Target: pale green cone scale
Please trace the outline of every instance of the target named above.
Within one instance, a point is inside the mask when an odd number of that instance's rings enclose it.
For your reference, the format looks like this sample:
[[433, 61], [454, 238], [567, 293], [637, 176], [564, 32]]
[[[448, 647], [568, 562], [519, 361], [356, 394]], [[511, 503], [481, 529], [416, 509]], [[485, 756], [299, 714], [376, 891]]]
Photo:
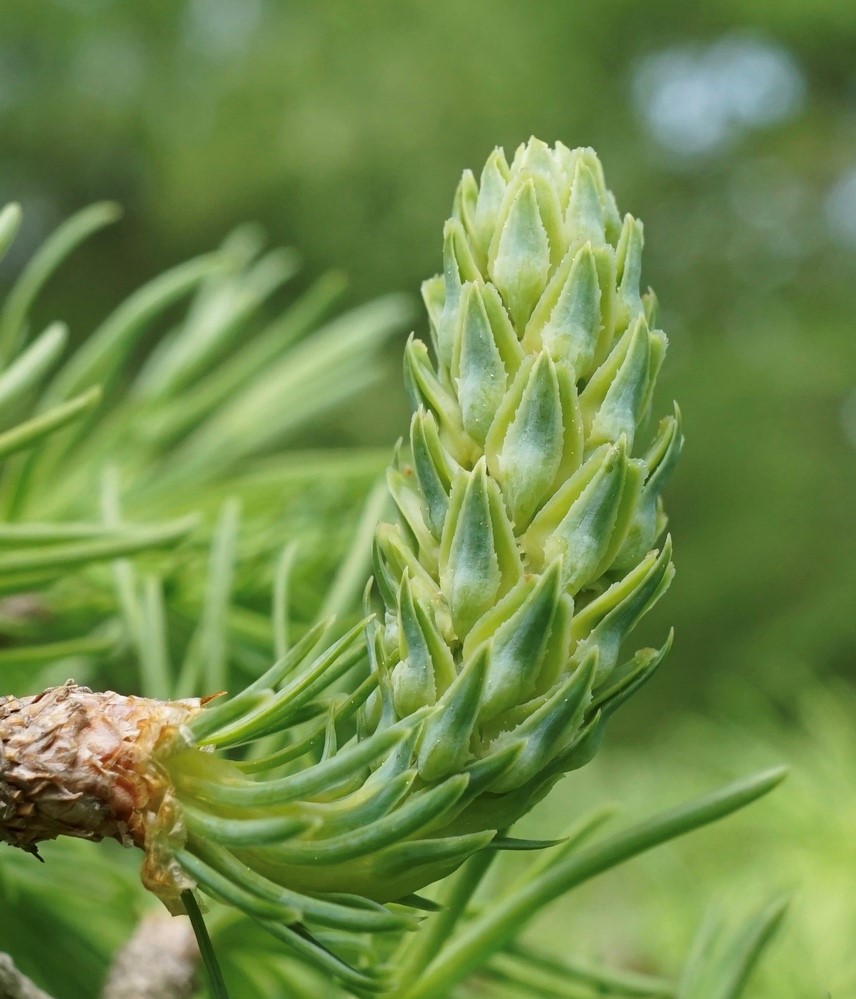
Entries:
[[396, 714], [402, 716], [401, 676], [418, 672], [412, 655], [403, 656], [396, 623], [411, 606], [420, 607], [434, 642], [434, 659], [418, 659], [420, 696], [406, 703], [436, 706], [425, 727], [417, 765], [424, 780], [450, 776], [516, 741], [528, 748], [485, 790], [490, 797], [538, 783], [538, 774], [570, 752], [610, 701], [662, 656], [623, 648], [630, 631], [665, 590], [673, 574], [669, 546], [656, 550], [665, 523], [660, 495], [680, 451], [682, 437], [676, 416], [649, 427], [649, 409], [668, 340], [656, 326], [654, 296], [640, 290], [643, 238], [641, 222], [619, 215], [595, 152], [529, 140], [509, 163], [500, 149], [491, 154], [479, 180], [465, 172], [444, 231], [443, 274], [423, 285], [435, 357], [416, 339], [408, 345], [406, 370], [414, 405], [409, 454], [400, 455], [392, 490], [404, 526], [397, 545], [378, 545], [377, 590], [387, 622], [376, 669], [392, 678]]

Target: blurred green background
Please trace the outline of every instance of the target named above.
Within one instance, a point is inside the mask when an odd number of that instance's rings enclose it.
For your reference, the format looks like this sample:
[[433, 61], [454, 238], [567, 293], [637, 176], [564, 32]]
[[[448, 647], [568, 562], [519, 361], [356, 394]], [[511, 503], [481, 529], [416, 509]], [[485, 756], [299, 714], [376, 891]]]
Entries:
[[[661, 383], [661, 410], [675, 397], [684, 409], [688, 447], [669, 499], [680, 576], [658, 622], [675, 621], [678, 645], [659, 683], [659, 696], [706, 697], [721, 679], [758, 682], [786, 706], [804, 674], [854, 673], [856, 634], [852, 621], [856, 479], [856, 69], [856, 6], [844, 1], [688, 5], [670, 2], [540, 3], [534, 10], [512, 3], [297, 2], [198, 0], [131, 5], [105, 0], [4, 0], [0, 58], [0, 196], [22, 200], [26, 226], [15, 248], [19, 263], [59, 220], [93, 199], [116, 198], [127, 209], [124, 221], [87, 246], [54, 282], [47, 302], [81, 336], [129, 289], [166, 266], [214, 245], [240, 220], [261, 221], [273, 242], [296, 245], [305, 258], [304, 282], [332, 266], [348, 272], [354, 302], [391, 290], [412, 291], [439, 267], [441, 226], [462, 168], [478, 168], [495, 143], [511, 150], [529, 135], [598, 148], [621, 208], [645, 220], [647, 281], [658, 291], [672, 348]], [[406, 425], [395, 345], [388, 386], [361, 403], [327, 435], [388, 444]]]
[[[238, 221], [257, 220], [275, 243], [296, 245], [305, 259], [301, 287], [331, 266], [348, 272], [354, 304], [394, 289], [412, 292], [440, 266], [441, 227], [462, 168], [478, 168], [496, 143], [512, 149], [530, 135], [598, 149], [620, 208], [644, 219], [647, 239], [645, 281], [657, 290], [671, 347], [660, 383], [660, 412], [676, 397], [684, 411], [687, 451], [667, 497], [679, 568], [676, 583], [646, 628], [655, 640], [673, 622], [676, 646], [654, 685], [624, 709], [613, 736], [629, 747], [657, 746], [656, 768], [637, 767], [638, 787], [682, 764], [676, 740], [659, 735], [678, 712], [706, 749], [687, 754], [686, 768], [740, 773], [751, 720], [763, 712], [769, 759], [789, 758], [798, 767], [828, 715], [818, 708], [807, 723], [803, 705], [832, 684], [846, 705], [856, 673], [856, 67], [856, 6], [849, 0], [723, 0], [715, 4], [617, 0], [608, 3], [361, 0], [303, 3], [286, 0], [156, 0], [136, 5], [105, 0], [4, 0], [0, 38], [0, 201], [21, 200], [26, 226], [0, 276], [6, 281], [55, 223], [91, 200], [115, 197], [126, 209], [125, 221], [88, 244], [50, 286], [41, 318], [68, 317], [78, 338], [129, 290], [164, 267], [216, 244]], [[317, 442], [390, 444], [406, 426], [397, 345], [390, 353], [388, 385], [361, 398], [345, 416], [317, 428]], [[808, 781], [818, 812], [798, 835], [823, 828], [824, 789]], [[719, 871], [741, 860], [733, 841], [721, 847]], [[856, 895], [853, 857], [837, 883]], [[698, 719], [702, 712], [729, 719], [733, 732]]]

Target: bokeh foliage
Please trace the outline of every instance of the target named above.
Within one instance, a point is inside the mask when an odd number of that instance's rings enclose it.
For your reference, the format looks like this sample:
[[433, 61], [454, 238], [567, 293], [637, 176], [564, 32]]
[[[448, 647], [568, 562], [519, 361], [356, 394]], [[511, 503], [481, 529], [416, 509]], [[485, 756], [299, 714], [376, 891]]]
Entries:
[[[646, 279], [659, 293], [671, 342], [661, 393], [682, 400], [688, 446], [668, 498], [673, 532], [680, 538], [677, 582], [651, 633], [674, 621], [677, 635], [672, 663], [657, 679], [657, 711], [642, 697], [624, 715], [623, 736], [634, 749], [660, 741], [659, 730], [687, 705], [728, 714], [734, 733], [689, 720], [679, 736], [701, 747], [685, 760], [677, 735], [663, 741], [654, 772], [740, 772], [759, 703], [774, 705], [765, 724], [777, 759], [785, 755], [821, 786], [826, 767], [802, 732], [806, 689], [856, 675], [853, 536], [856, 487], [856, 295], [856, 133], [854, 125], [856, 6], [843, 0], [686, 5], [670, 0], [592, 4], [547, 0], [536, 8], [494, 2], [403, 4], [393, 0], [326, 3], [220, 0], [130, 5], [104, 0], [5, 0], [0, 45], [0, 200], [21, 199], [28, 221], [0, 277], [7, 278], [58, 221], [94, 198], [114, 197], [128, 209], [124, 222], [84, 247], [74, 267], [58, 275], [37, 311], [36, 327], [67, 316], [77, 342], [143, 277], [216, 245], [237, 221], [258, 220], [276, 242], [298, 245], [307, 263], [299, 286], [334, 265], [350, 274], [354, 303], [390, 290], [411, 290], [441, 265], [436, 234], [462, 167], [479, 165], [495, 143], [512, 148], [531, 133], [597, 147], [620, 201], [646, 222]], [[397, 375], [386, 388], [365, 393], [345, 417], [326, 418], [304, 434], [303, 442], [388, 444], [405, 429], [406, 409]], [[664, 914], [682, 892], [694, 913], [704, 896], [692, 862], [674, 861]], [[835, 880], [815, 859], [840, 857], [839, 845], [807, 851], [799, 880]], [[770, 53], [791, 102], [777, 103], [757, 80]], [[721, 834], [710, 878], [741, 858], [739, 837]], [[824, 798], [814, 793], [790, 813], [834, 836], [821, 817]], [[710, 87], [737, 78], [730, 117], [716, 101]], [[299, 535], [301, 510], [318, 513], [313, 492], [290, 492]], [[784, 855], [761, 874], [753, 861], [743, 879], [776, 880]], [[663, 791], [641, 764], [637, 787], [652, 796]], [[733, 60], [753, 48], [763, 56], [740, 75]], [[278, 471], [254, 494], [265, 504], [281, 482]], [[634, 781], [598, 771], [619, 797]], [[720, 134], [698, 132], [698, 121], [724, 115]], [[852, 767], [854, 754], [842, 734], [837, 759]], [[836, 995], [851, 979], [817, 976]], [[783, 980], [770, 973], [768, 993], [780, 996]], [[772, 839], [789, 819], [770, 819]], [[707, 76], [686, 71], [688, 63], [707, 67]]]
[[[688, 453], [671, 502], [674, 531], [682, 533], [681, 580], [669, 605], [684, 665], [661, 681], [672, 693], [705, 691], [718, 675], [762, 677], [779, 688], [795, 666], [810, 663], [814, 673], [853, 672], [854, 637], [845, 613], [856, 570], [840, 539], [853, 531], [854, 456], [852, 292], [856, 263], [856, 210], [848, 182], [856, 165], [856, 134], [852, 127], [854, 8], [841, 0], [813, 4], [728, 2], [691, 9], [671, 1], [539, 5], [537, 16], [512, 3], [429, 4], [200, 0], [133, 7], [108, 0], [52, 0], [36, 9], [25, 0], [8, 0], [0, 49], [0, 191], [30, 207], [21, 253], [51, 224], [92, 198], [116, 197], [129, 212], [121, 227], [88, 248], [75, 273], [56, 281], [51, 304], [83, 337], [104, 304], [144, 275], [215, 243], [240, 219], [260, 220], [276, 240], [299, 245], [310, 276], [333, 264], [351, 274], [355, 299], [394, 289], [413, 289], [441, 263], [434, 235], [462, 166], [479, 164], [495, 143], [512, 148], [531, 133], [597, 147], [622, 204], [646, 221], [646, 278], [659, 292], [672, 342], [662, 393], [685, 400]], [[405, 411], [398, 378], [367, 400], [349, 419], [317, 433], [386, 444], [402, 431]], [[710, 91], [729, 82], [733, 110], [720, 135], [699, 132], [698, 120], [729, 117]], [[708, 74], [681, 75], [681, 60], [708, 66]], [[754, 44], [761, 58], [739, 61]]]

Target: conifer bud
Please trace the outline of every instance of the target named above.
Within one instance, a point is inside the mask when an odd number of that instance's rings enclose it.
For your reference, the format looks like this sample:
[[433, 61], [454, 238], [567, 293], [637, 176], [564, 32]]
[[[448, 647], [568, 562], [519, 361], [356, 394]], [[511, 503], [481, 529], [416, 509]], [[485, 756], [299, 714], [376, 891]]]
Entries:
[[400, 452], [389, 480], [399, 523], [381, 526], [375, 550], [376, 595], [381, 619], [375, 638], [378, 692], [362, 712], [366, 731], [428, 708], [417, 753], [421, 779], [433, 782], [478, 767], [503, 753], [504, 763], [447, 827], [469, 829], [503, 825], [530, 806], [559, 773], [584, 763], [594, 749], [605, 717], [654, 670], [667, 648], [629, 653], [623, 648], [631, 630], [668, 587], [673, 572], [660, 495], [682, 446], [678, 412], [662, 421], [652, 440], [646, 428], [654, 387], [667, 345], [665, 334], [652, 325], [656, 310], [652, 292], [640, 293], [642, 225], [629, 215], [621, 219], [595, 152], [529, 140], [508, 164], [501, 149], [491, 154], [479, 180], [464, 173], [444, 235], [443, 273], [423, 285], [436, 361], [419, 340], [411, 339], [406, 349], [405, 374], [414, 406], [409, 453]]

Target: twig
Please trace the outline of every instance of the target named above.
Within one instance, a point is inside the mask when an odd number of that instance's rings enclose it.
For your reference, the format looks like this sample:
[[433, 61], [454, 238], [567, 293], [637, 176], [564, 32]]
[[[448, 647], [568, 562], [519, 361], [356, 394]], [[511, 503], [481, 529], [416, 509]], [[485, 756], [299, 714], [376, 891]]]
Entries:
[[165, 912], [155, 911], [142, 918], [129, 940], [116, 955], [102, 993], [102, 999], [186, 999], [193, 994], [194, 978], [199, 962], [199, 952], [192, 927], [186, 917], [171, 917]]
[[37, 987], [17, 969], [11, 957], [4, 953], [0, 953], [0, 999], [52, 999], [49, 995]]

